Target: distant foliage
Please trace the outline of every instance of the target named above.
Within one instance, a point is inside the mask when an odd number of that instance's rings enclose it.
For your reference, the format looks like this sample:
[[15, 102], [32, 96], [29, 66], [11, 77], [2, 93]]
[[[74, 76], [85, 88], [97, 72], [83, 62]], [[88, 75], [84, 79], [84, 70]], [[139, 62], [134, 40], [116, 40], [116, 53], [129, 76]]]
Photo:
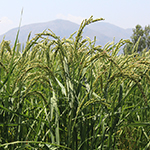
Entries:
[[[144, 50], [148, 51], [150, 48], [150, 25], [146, 26], [145, 26], [144, 30], [140, 25], [136, 25], [135, 29], [133, 29], [133, 36], [132, 34], [131, 39], [132, 43], [129, 43], [125, 45], [123, 50], [124, 52], [124, 54], [131, 54], [135, 52], [135, 51], [139, 53], [140, 53]], [[137, 42], [138, 43], [136, 49], [132, 49], [134, 48], [134, 44], [135, 46]]]

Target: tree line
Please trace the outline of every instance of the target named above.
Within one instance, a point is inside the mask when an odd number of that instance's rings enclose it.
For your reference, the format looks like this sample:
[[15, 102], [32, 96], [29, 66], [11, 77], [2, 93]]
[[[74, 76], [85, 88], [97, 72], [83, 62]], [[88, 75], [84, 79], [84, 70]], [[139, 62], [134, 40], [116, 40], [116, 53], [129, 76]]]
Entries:
[[129, 55], [133, 53], [134, 52], [133, 49], [134, 45], [138, 42], [138, 45], [136, 50], [139, 54], [140, 53], [144, 50], [148, 51], [150, 48], [150, 25], [148, 25], [143, 28], [142, 27], [142, 26], [138, 24], [133, 30], [133, 33], [131, 37], [130, 36], [131, 40], [131, 43], [126, 44], [123, 49], [123, 51], [125, 55], [128, 54], [126, 55], [130, 54]]

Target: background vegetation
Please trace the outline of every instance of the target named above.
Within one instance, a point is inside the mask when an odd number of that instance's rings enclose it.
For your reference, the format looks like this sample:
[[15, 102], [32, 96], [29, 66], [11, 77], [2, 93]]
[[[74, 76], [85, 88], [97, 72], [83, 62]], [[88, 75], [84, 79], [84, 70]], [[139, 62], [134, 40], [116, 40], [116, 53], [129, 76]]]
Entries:
[[[82, 34], [84, 27], [89, 24], [103, 19], [93, 19], [92, 17], [83, 21], [78, 31], [70, 36], [68, 39], [61, 39], [50, 30], [36, 35], [33, 39], [30, 40], [30, 33], [24, 48], [18, 42], [19, 31], [18, 30], [16, 41], [12, 49], [8, 41], [3, 40], [0, 46], [0, 149], [36, 149], [70, 149], [74, 150], [113, 149], [150, 149], [150, 113], [149, 109], [150, 105], [150, 51], [144, 51], [139, 54], [137, 52], [139, 40], [132, 46], [132, 55], [117, 55], [122, 45], [131, 42], [127, 40], [122, 40], [114, 45], [114, 42], [106, 44], [103, 48], [95, 45], [96, 37], [93, 42], [89, 38], [83, 39]], [[53, 36], [53, 41], [48, 38]]]
[[[133, 50], [134, 45], [138, 42], [138, 46], [136, 50], [139, 54], [140, 53], [143, 51], [148, 51], [150, 48], [150, 25], [144, 27], [144, 30], [141, 25], [137, 24], [139, 25], [136, 25], [135, 29], [133, 29], [133, 33], [131, 37], [131, 39], [132, 43], [128, 43], [124, 46], [123, 50], [125, 55], [126, 54], [131, 54], [133, 53], [132, 49]], [[137, 41], [139, 40], [139, 42]]]

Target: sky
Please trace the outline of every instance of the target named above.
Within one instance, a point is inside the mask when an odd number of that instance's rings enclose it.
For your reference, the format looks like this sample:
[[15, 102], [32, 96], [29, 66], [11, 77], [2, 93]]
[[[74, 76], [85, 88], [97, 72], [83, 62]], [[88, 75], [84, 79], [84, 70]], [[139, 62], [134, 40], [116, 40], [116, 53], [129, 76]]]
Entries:
[[19, 26], [19, 24], [21, 16], [21, 11], [23, 8], [23, 12], [21, 24], [22, 26], [27, 24], [45, 22], [51, 21], [57, 19], [62, 19], [69, 20], [78, 24], [80, 24], [81, 23], [83, 19], [88, 19], [92, 14], [94, 19], [99, 18], [104, 18], [105, 20], [104, 21], [118, 26], [125, 29], [130, 28], [135, 28], [136, 25], [139, 24], [144, 27], [145, 26], [150, 24], [150, 0], [0, 0], [0, 35], [3, 34], [13, 28]]

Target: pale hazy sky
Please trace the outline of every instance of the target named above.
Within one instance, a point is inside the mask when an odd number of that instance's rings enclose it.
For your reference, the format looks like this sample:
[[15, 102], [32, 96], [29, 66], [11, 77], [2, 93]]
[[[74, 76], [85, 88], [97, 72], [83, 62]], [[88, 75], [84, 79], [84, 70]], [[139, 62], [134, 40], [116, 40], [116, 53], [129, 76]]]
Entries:
[[18, 27], [22, 9], [23, 7], [23, 12], [22, 25], [30, 24], [33, 23], [46, 22], [57, 19], [65, 19], [80, 24], [83, 19], [88, 18], [92, 15], [96, 18], [104, 18], [106, 23], [107, 22], [116, 25], [125, 29], [128, 28], [133, 28], [138, 24], [142, 25], [143, 26], [150, 24], [150, 0], [0, 0], [0, 35], [15, 27]]

